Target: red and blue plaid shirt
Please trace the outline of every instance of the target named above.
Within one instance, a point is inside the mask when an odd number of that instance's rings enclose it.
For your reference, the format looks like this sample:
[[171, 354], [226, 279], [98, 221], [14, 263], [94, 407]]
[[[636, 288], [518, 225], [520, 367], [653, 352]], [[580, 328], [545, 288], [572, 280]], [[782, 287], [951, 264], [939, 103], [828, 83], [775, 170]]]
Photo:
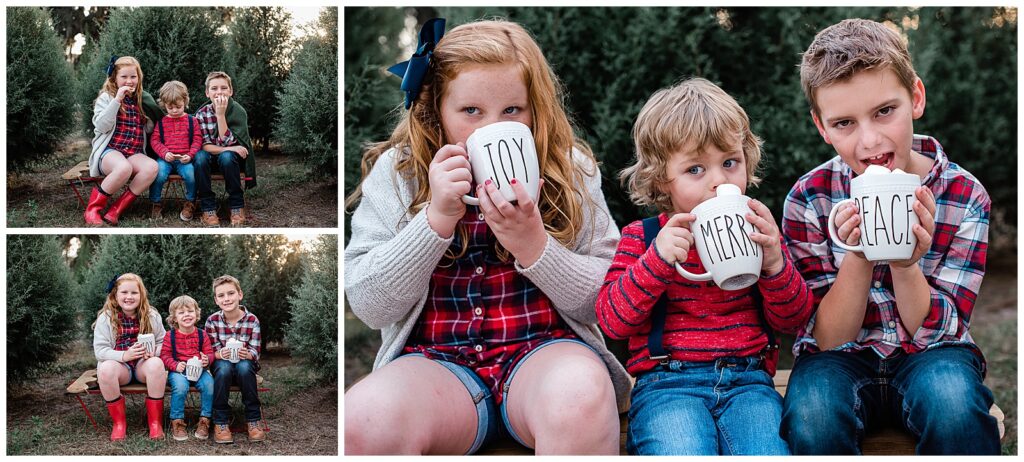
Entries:
[[128, 96], [124, 96], [121, 105], [121, 110], [118, 110], [113, 135], [107, 146], [108, 148], [116, 150], [122, 153], [125, 157], [142, 152], [144, 139], [142, 119], [140, 113], [139, 108], [134, 99]]
[[[845, 351], [859, 351], [870, 348], [881, 357], [888, 357], [901, 350], [911, 354], [942, 345], [967, 345], [981, 356], [968, 331], [970, 318], [985, 270], [990, 206], [990, 199], [985, 189], [974, 176], [948, 159], [940, 144], [931, 137], [915, 135], [911, 149], [935, 160], [933, 166], [922, 182], [933, 192], [937, 204], [932, 247], [918, 262], [928, 283], [931, 296], [930, 310], [918, 331], [909, 334], [899, 318], [889, 265], [880, 262], [874, 266], [866, 316], [856, 340], [834, 348]], [[815, 307], [819, 304], [834, 282], [846, 251], [835, 245], [828, 237], [827, 219], [832, 208], [848, 197], [852, 171], [838, 156], [800, 178], [790, 192], [784, 206], [783, 231], [796, 264], [813, 291]], [[795, 353], [819, 351], [812, 333], [815, 320], [814, 316], [800, 332], [793, 349]]]
[[117, 351], [123, 351], [127, 350], [137, 342], [140, 329], [140, 324], [137, 318], [131, 318], [125, 315], [119, 310], [117, 314], [118, 320], [121, 326], [119, 332], [114, 348]]
[[[533, 283], [515, 269], [513, 262], [503, 263], [498, 259], [495, 248], [496, 239], [476, 206], [468, 206], [460, 224], [467, 229], [469, 245], [466, 254], [454, 261], [445, 259], [434, 271], [429, 284], [428, 297], [422, 312], [404, 348], [404, 353], [422, 353], [428, 358], [453, 362], [473, 369], [491, 390], [497, 402], [501, 402], [501, 390], [515, 364], [536, 347], [552, 339], [576, 337], [554, 308], [549, 298]], [[462, 246], [457, 232], [449, 248], [457, 252]]]
[[[805, 324], [813, 309], [807, 284], [796, 270], [783, 245], [784, 267], [778, 274], [760, 278], [756, 285], [736, 291], [725, 291], [711, 282], [694, 282], [683, 278], [652, 246], [645, 248], [643, 221], [636, 221], [622, 229], [622, 238], [598, 296], [596, 311], [599, 325], [610, 338], [627, 339], [631, 357], [625, 365], [629, 373], [637, 376], [658, 366], [659, 361], [650, 359], [648, 336], [651, 330], [651, 314], [658, 299], [664, 296], [668, 298], [662, 346], [672, 359], [683, 361], [710, 361], [723, 357], [746, 357], [760, 355], [769, 343], [761, 316], [776, 331], [792, 333]], [[694, 246], [682, 266], [689, 271], [699, 273], [705, 271]], [[766, 355], [766, 369], [774, 372], [777, 355]], [[668, 221], [668, 214], [663, 213], [658, 217], [662, 227]], [[760, 292], [761, 300], [757, 300], [756, 292]]]
[[196, 112], [195, 117], [199, 124], [203, 144], [211, 144], [222, 147], [232, 146], [239, 144], [231, 130], [228, 129], [223, 137], [220, 137], [217, 122], [217, 116], [212, 103], [203, 106]]
[[259, 362], [261, 337], [259, 319], [243, 306], [238, 307], [243, 311], [243, 315], [234, 325], [230, 324], [225, 320], [223, 310], [215, 312], [208, 317], [204, 326], [204, 330], [214, 351], [224, 348], [227, 341], [233, 337], [243, 343], [253, 355], [253, 360], [258, 371], [260, 367]]

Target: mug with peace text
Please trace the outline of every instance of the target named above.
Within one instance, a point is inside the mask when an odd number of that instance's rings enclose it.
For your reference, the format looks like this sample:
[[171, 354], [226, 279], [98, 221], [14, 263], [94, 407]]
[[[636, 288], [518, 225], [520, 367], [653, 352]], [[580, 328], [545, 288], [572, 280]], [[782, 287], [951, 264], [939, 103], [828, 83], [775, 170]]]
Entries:
[[[849, 251], [861, 252], [868, 261], [884, 261], [905, 260], [911, 258], [918, 240], [913, 232], [913, 226], [919, 223], [919, 219], [912, 206], [917, 202], [915, 192], [922, 182], [918, 175], [905, 173], [898, 169], [891, 171], [884, 167], [872, 165], [867, 168], [864, 173], [855, 178], [851, 182], [849, 199], [845, 199], [834, 206], [830, 212], [828, 220], [828, 227], [831, 240], [838, 246]], [[835, 216], [843, 203], [854, 203], [861, 220], [859, 226], [861, 234], [859, 245], [851, 246], [839, 239], [835, 222]]]

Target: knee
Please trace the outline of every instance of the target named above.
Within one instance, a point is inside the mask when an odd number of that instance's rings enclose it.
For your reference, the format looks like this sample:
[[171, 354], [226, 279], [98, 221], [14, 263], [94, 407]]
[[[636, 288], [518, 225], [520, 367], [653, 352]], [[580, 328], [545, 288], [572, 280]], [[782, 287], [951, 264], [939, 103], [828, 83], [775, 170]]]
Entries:
[[542, 400], [545, 404], [539, 407], [542, 415], [538, 422], [555, 429], [571, 428], [583, 425], [593, 426], [595, 430], [612, 421], [616, 423], [614, 430], [618, 433], [615, 393], [607, 368], [599, 358], [582, 361], [577, 360], [555, 367], [546, 378], [540, 391]]
[[402, 393], [388, 393], [387, 388], [370, 390], [357, 384], [345, 394], [345, 454], [377, 454], [386, 452], [397, 453], [411, 451], [397, 449], [403, 439], [412, 437], [407, 416], [410, 408], [417, 404], [404, 402]]
[[196, 154], [193, 159], [193, 164], [198, 167], [205, 166], [209, 163], [210, 154], [204, 150], [199, 150]]
[[103, 382], [117, 381], [120, 368], [124, 367], [121, 363], [114, 361], [105, 361], [99, 365], [97, 369], [97, 377], [98, 381]]
[[131, 176], [133, 169], [130, 163], [123, 161], [125, 162], [120, 162], [114, 166], [109, 174], [109, 176], [120, 178], [127, 178]]
[[235, 366], [236, 373], [240, 377], [251, 376], [255, 377], [255, 366], [253, 361], [247, 360], [241, 360]]

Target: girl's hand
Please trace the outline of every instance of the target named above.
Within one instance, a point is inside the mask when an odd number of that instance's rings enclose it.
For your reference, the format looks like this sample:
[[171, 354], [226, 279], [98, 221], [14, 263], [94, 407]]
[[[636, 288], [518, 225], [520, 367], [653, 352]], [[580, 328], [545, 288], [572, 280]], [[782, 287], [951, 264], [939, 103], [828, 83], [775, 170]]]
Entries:
[[895, 261], [890, 262], [890, 267], [903, 268], [907, 268], [917, 264], [918, 260], [930, 249], [932, 242], [935, 226], [935, 220], [936, 204], [933, 194], [929, 188], [921, 186], [915, 191], [917, 202], [913, 205], [913, 209], [919, 220], [919, 224], [913, 226], [912, 231], [917, 238], [917, 243], [911, 257], [907, 260]]
[[133, 88], [128, 86], [122, 86], [118, 88], [118, 89], [114, 99], [120, 103], [123, 99], [126, 94], [130, 94], [133, 92]]
[[186, 368], [186, 363], [184, 362], [178, 362], [176, 368], [176, 372], [180, 373], [184, 373], [184, 372]]
[[[478, 186], [476, 194], [480, 201], [480, 208], [484, 215], [484, 219], [498, 240], [515, 258], [522, 267], [532, 266], [542, 255], [547, 242], [547, 234], [538, 208], [527, 192], [522, 184], [513, 179], [510, 184], [516, 196], [516, 204], [510, 203], [490, 180]], [[543, 188], [544, 180], [540, 179], [538, 189]]]
[[243, 359], [250, 360], [254, 357], [251, 351], [247, 348], [241, 348], [239, 351], [239, 355], [240, 359]]
[[208, 366], [210, 362], [210, 360], [209, 356], [204, 354], [205, 353], [200, 352], [200, 358], [202, 363], [202, 367], [204, 367], [204, 368]]
[[753, 212], [746, 215], [746, 220], [757, 229], [748, 236], [752, 241], [760, 245], [763, 249], [762, 274], [768, 276], [773, 276], [781, 272], [784, 266], [784, 260], [781, 248], [781, 234], [769, 208], [758, 200], [752, 199], [748, 201], [748, 205]]
[[442, 237], [447, 238], [453, 234], [455, 227], [466, 211], [466, 207], [462, 200], [462, 196], [469, 193], [471, 189], [472, 177], [471, 169], [464, 143], [460, 142], [456, 145], [445, 145], [437, 151], [429, 167], [428, 175], [430, 191], [430, 203], [427, 209], [427, 220], [430, 227]]
[[122, 355], [122, 362], [128, 362], [136, 360], [143, 357], [145, 352], [145, 348], [141, 343], [137, 343], [124, 351]]
[[677, 263], [681, 263], [687, 260], [689, 250], [693, 246], [694, 240], [693, 236], [689, 228], [690, 224], [697, 218], [693, 213], [676, 213], [670, 217], [655, 239], [654, 245], [657, 252], [662, 258], [670, 264]]

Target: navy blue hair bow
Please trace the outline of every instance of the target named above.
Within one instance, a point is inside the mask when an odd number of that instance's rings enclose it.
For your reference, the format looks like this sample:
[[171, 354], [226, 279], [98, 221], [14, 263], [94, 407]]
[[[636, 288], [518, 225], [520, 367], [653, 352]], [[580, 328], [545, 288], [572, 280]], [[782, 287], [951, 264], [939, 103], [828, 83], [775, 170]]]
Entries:
[[429, 63], [435, 47], [444, 35], [445, 23], [445, 18], [432, 18], [425, 23], [420, 31], [417, 49], [409, 60], [391, 66], [388, 71], [402, 78], [401, 90], [405, 92], [405, 108], [408, 109], [419, 94], [424, 77], [429, 69]]
[[116, 62], [119, 57], [116, 55], [112, 54], [110, 60], [106, 69], [106, 75], [109, 76], [113, 74], [114, 68]]
[[107, 289], [106, 288], [107, 293], [111, 292], [114, 288], [118, 279], [120, 276], [120, 274], [117, 274], [108, 282]]

